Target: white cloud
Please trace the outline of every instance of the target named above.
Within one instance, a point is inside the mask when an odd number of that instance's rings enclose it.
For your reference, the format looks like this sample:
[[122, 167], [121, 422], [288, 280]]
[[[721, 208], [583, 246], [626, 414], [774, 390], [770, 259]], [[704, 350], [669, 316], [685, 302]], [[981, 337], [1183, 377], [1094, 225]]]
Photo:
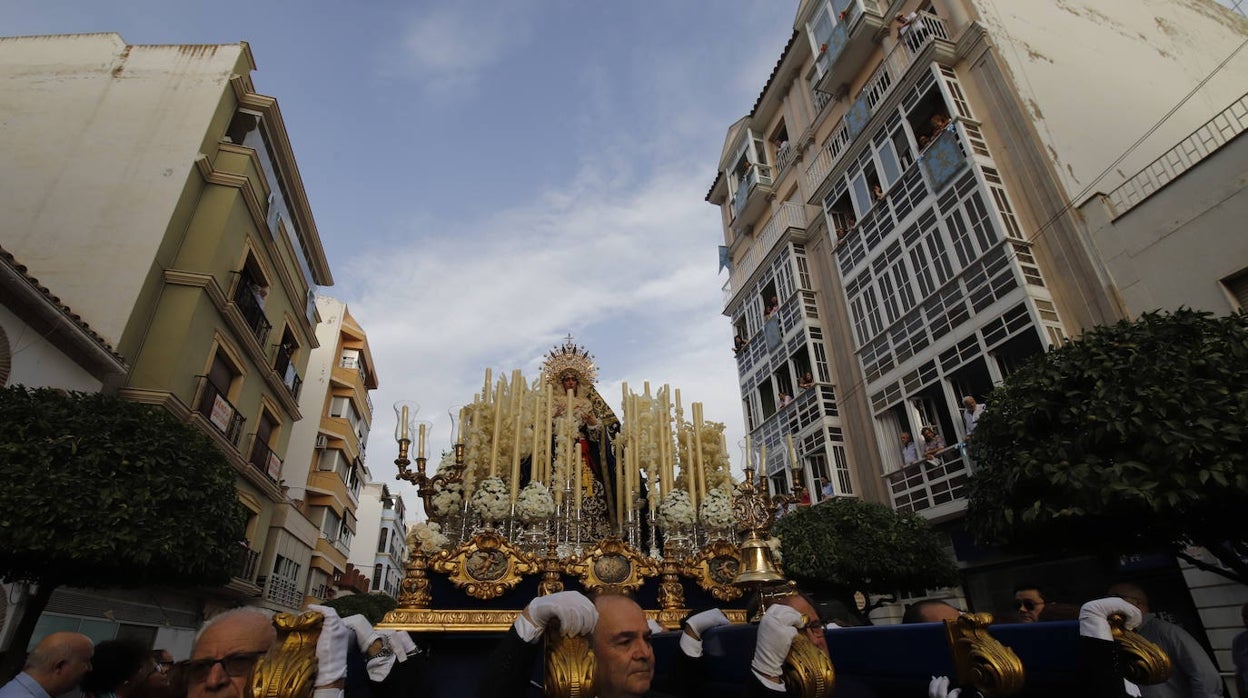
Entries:
[[444, 96], [459, 93], [472, 87], [484, 70], [495, 65], [532, 38], [532, 9], [527, 2], [498, 3], [485, 12], [472, 3], [443, 2], [426, 6], [418, 17], [414, 18], [401, 37], [401, 53], [407, 66], [430, 94]]
[[601, 372], [600, 390], [612, 405], [619, 401], [621, 379], [639, 390], [644, 379], [681, 388], [684, 400], [705, 402], [707, 418], [729, 423], [731, 444], [742, 438], [741, 412], [728, 323], [722, 316], [713, 241], [718, 234], [717, 211], [702, 201], [703, 168], [667, 169], [633, 188], [599, 171], [584, 171], [566, 190], [546, 192], [538, 205], [444, 223], [438, 228], [414, 231], [406, 244], [366, 251], [348, 262], [341, 277], [357, 279], [349, 289], [351, 309], [369, 335], [380, 383], [368, 464], [376, 480], [393, 478], [395, 447], [389, 436], [395, 420], [387, 406], [397, 399], [412, 399], [424, 405], [420, 417], [435, 420], [430, 446], [436, 452], [451, 443], [445, 410], [467, 403], [481, 388], [484, 369], [489, 365], [497, 376], [519, 367], [530, 380], [539, 375], [541, 355], [570, 331], [597, 356]]

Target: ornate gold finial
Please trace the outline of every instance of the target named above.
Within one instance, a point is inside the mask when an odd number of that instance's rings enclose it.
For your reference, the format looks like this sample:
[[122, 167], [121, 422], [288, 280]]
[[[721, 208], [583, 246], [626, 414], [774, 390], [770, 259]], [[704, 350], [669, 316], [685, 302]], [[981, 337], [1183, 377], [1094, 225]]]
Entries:
[[989, 633], [988, 628], [993, 623], [993, 615], [986, 613], [963, 613], [955, 620], [945, 622], [947, 638], [955, 668], [958, 684], [971, 685], [986, 695], [1010, 695], [1022, 690], [1025, 677], [1023, 665], [1013, 650], [1003, 645]]
[[590, 638], [585, 635], [566, 637], [559, 631], [559, 624], [557, 619], [550, 623], [544, 633], [545, 675], [544, 691], [547, 698], [588, 698], [595, 695], [594, 684], [596, 665], [596, 657], [593, 651]]
[[783, 666], [783, 679], [789, 695], [805, 698], [828, 698], [833, 695], [835, 684], [835, 669], [828, 655], [817, 647], [802, 633], [798, 633], [794, 638]]
[[574, 375], [582, 387], [590, 387], [596, 382], [598, 370], [594, 361], [594, 357], [583, 347], [576, 344], [572, 335], [568, 334], [565, 342], [561, 347], [557, 346], [547, 353], [543, 366], [542, 375], [543, 381], [557, 386], [563, 377], [570, 373]]
[[1173, 665], [1169, 656], [1157, 645], [1137, 633], [1125, 628], [1126, 616], [1121, 613], [1112, 613], [1107, 617], [1113, 638], [1119, 645], [1123, 678], [1140, 685], [1151, 685], [1167, 681], [1173, 673]]
[[246, 698], [309, 698], [313, 695], [318, 665], [316, 653], [316, 646], [324, 620], [322, 614], [315, 612], [306, 612], [296, 617], [292, 614], [280, 613], [274, 617], [273, 623], [277, 631], [278, 641], [256, 664], [246, 688]]

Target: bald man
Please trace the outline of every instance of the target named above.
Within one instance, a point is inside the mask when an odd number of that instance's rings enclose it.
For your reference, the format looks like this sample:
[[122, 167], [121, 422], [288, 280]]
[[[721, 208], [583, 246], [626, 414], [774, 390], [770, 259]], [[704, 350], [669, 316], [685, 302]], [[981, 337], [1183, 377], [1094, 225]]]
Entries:
[[56, 632], [42, 639], [28, 657], [22, 672], [10, 682], [0, 688], [0, 698], [56, 698], [77, 688], [82, 679], [90, 669], [94, 648], [90, 638], [82, 634], [70, 632]]
[[601, 595], [594, 602], [578, 592], [569, 591], [536, 598], [528, 605], [489, 660], [487, 674], [477, 693], [480, 698], [519, 698], [527, 694], [527, 684], [540, 647], [539, 642], [550, 622], [557, 619], [562, 633], [569, 636], [592, 634], [592, 644], [597, 663], [594, 676], [595, 697], [600, 698], [660, 698], [665, 695], [651, 690], [654, 668], [654, 657], [650, 639], [651, 633], [642, 608], [630, 598], [618, 595]]
[[1142, 613], [1142, 621], [1138, 629], [1139, 634], [1159, 646], [1171, 659], [1175, 670], [1165, 683], [1139, 686], [1143, 698], [1219, 698], [1223, 695], [1221, 678], [1209, 655], [1196, 639], [1179, 626], [1161, 619], [1151, 612], [1148, 596], [1143, 588], [1137, 584], [1124, 582], [1112, 585], [1108, 590], [1111, 596], [1120, 598], [1136, 607]]
[[183, 666], [187, 682], [187, 698], [243, 698], [245, 686], [256, 661], [276, 643], [276, 631], [269, 615], [254, 607], [244, 607], [224, 612], [210, 619], [199, 632], [189, 659]]

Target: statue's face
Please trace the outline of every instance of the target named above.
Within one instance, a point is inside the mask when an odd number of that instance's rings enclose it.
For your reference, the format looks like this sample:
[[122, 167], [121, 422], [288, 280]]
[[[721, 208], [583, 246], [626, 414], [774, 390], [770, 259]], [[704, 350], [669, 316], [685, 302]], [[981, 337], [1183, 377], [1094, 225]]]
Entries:
[[565, 391], [570, 390], [577, 390], [579, 386], [579, 381], [575, 375], [567, 374], [562, 377], [561, 382], [562, 386]]

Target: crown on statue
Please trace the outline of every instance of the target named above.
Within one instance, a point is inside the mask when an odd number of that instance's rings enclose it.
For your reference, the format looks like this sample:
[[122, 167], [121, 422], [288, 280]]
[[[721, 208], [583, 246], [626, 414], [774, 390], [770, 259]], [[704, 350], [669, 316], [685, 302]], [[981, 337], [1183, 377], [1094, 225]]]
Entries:
[[543, 366], [543, 380], [557, 386], [564, 376], [570, 374], [575, 376], [581, 386], [588, 387], [595, 383], [597, 378], [597, 368], [594, 362], [594, 357], [584, 348], [575, 343], [570, 333], [563, 345], [554, 347], [546, 356]]

